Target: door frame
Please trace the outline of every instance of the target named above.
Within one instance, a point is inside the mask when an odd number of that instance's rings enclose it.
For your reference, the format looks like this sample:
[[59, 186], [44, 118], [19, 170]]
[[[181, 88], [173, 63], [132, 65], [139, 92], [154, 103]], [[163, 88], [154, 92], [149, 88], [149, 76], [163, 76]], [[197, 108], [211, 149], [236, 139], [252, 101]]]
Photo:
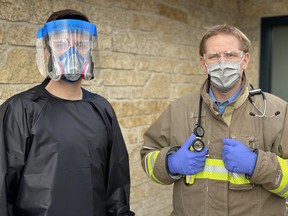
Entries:
[[260, 65], [259, 82], [259, 86], [262, 90], [267, 92], [271, 92], [271, 85], [270, 81], [272, 76], [271, 65], [272, 61], [271, 60], [271, 54], [272, 48], [271, 50], [272, 42], [272, 33], [273, 27], [280, 26], [288, 26], [288, 15], [282, 15], [284, 16], [263, 17], [261, 19], [261, 33], [260, 38], [261, 36], [260, 43]]

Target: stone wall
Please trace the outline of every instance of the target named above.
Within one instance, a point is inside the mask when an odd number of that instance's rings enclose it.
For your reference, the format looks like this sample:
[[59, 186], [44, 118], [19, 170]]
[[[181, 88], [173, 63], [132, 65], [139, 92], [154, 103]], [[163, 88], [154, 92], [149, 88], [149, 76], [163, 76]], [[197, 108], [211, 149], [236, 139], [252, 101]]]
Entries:
[[226, 0], [66, 0], [0, 0], [0, 104], [12, 95], [36, 85], [43, 80], [36, 67], [35, 60], [35, 34], [51, 13], [58, 10], [68, 8], [79, 10], [87, 14], [91, 22], [96, 23], [99, 32], [99, 42], [101, 71], [93, 81], [84, 82], [84, 86], [88, 89], [104, 96], [111, 102], [117, 114], [130, 156], [131, 180], [131, 209], [141, 216], [148, 216], [168, 215], [171, 211], [171, 203], [172, 187], [159, 185], [150, 181], [143, 172], [140, 163], [139, 150], [143, 142], [142, 135], [149, 126], [160, 114], [171, 101], [188, 92], [198, 90], [205, 78], [199, 66], [198, 45], [203, 33], [210, 27], [216, 24], [225, 23], [236, 25], [247, 34], [253, 44], [251, 52], [252, 60], [248, 72], [248, 76], [256, 86], [258, 85], [260, 16], [283, 14], [288, 12], [288, 3], [284, 0], [240, 0], [236, 1]]

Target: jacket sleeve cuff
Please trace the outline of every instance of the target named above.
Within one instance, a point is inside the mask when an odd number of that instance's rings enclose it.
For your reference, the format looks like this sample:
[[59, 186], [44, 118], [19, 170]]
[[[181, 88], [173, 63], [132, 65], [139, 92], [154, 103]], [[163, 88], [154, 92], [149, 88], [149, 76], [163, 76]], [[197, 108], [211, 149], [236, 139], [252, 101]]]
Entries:
[[180, 179], [183, 176], [181, 175], [173, 175], [169, 173], [167, 165], [167, 155], [177, 151], [178, 150], [174, 147], [166, 147], [162, 148], [157, 158], [154, 169], [154, 174], [155, 176], [161, 183], [166, 184], [171, 184], [176, 181]]
[[277, 159], [277, 156], [273, 153], [269, 152], [265, 152], [261, 150], [258, 150], [258, 152], [257, 161], [253, 172], [249, 179], [252, 183], [258, 184], [263, 186], [265, 188], [270, 190], [275, 188], [278, 186], [276, 182], [277, 178], [279, 178], [279, 169], [281, 172], [281, 169]]
[[250, 180], [253, 175], [254, 172], [257, 165], [258, 155], [258, 149], [256, 149], [253, 151], [256, 155], [256, 160], [255, 165], [253, 171], [251, 175], [247, 174], [245, 175], [246, 179]]
[[167, 172], [171, 178], [175, 180], [176, 181], [180, 179], [181, 179], [182, 175], [177, 174], [173, 174], [169, 172], [168, 164], [167, 157], [168, 159], [168, 155], [176, 153], [178, 150], [180, 148], [175, 146], [168, 150], [166, 157], [166, 168]]

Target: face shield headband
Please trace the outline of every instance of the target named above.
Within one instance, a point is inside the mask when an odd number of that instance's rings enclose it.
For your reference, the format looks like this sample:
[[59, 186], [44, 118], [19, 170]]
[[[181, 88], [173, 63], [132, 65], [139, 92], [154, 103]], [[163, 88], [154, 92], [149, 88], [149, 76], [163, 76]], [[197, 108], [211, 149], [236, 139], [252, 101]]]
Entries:
[[[97, 39], [97, 30], [95, 25], [81, 20], [56, 20], [45, 24], [37, 33], [36, 46], [36, 60], [39, 71], [45, 77], [49, 76], [53, 80], [63, 79], [67, 81], [74, 82], [82, 78], [86, 80], [90, 80], [94, 77], [93, 72], [94, 64], [92, 60], [92, 50], [95, 48]], [[94, 58], [97, 55], [93, 55]]]

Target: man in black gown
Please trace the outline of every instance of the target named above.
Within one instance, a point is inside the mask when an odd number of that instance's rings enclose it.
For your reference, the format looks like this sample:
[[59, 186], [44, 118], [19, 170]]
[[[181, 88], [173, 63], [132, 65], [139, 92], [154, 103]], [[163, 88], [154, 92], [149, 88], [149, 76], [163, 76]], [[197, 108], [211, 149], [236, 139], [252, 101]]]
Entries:
[[37, 33], [36, 50], [37, 48], [36, 59], [40, 73], [46, 77], [42, 84], [26, 91], [13, 96], [1, 105], [0, 110], [0, 216], [105, 216], [134, 215], [129, 206], [130, 186], [129, 161], [127, 151], [115, 113], [108, 101], [102, 97], [86, 90], [81, 87], [83, 79], [88, 80], [92, 79], [95, 59], [92, 58], [97, 39], [97, 33], [96, 26], [90, 22], [84, 14], [74, 10], [62, 10], [51, 14], [46, 23]]

